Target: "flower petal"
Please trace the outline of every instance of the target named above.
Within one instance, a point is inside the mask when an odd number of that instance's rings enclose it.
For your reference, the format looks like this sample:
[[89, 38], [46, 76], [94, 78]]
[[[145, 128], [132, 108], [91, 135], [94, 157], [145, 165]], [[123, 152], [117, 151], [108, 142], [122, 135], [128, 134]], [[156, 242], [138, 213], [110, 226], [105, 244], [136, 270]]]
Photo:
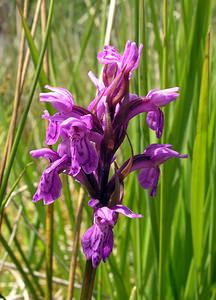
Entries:
[[[137, 68], [139, 63], [140, 57], [142, 50], [143, 46], [141, 43], [138, 50], [135, 42], [133, 42], [127, 41], [122, 59], [121, 63], [121, 67], [122, 69], [125, 68], [125, 72], [131, 72]], [[130, 76], [131, 78], [131, 73]]]
[[162, 164], [163, 163], [167, 160], [171, 158], [177, 157], [178, 158], [187, 158], [187, 155], [183, 155], [172, 149], [172, 145], [168, 144], [152, 144], [146, 148], [144, 152], [144, 154], [148, 156], [148, 155], [151, 156], [151, 161], [156, 165]]
[[34, 196], [33, 197], [33, 202], [36, 202], [42, 199], [44, 199], [44, 204], [50, 204], [52, 203], [60, 196], [62, 187], [61, 181], [57, 172], [54, 171], [50, 172], [46, 172], [46, 169], [43, 173], [41, 178], [36, 192]]
[[138, 176], [138, 179], [141, 186], [145, 189], [150, 189], [150, 196], [154, 197], [156, 194], [158, 182], [160, 174], [160, 170], [159, 167], [155, 167], [157, 168], [145, 168], [141, 170]]
[[163, 112], [159, 109], [157, 110], [148, 112], [147, 115], [146, 120], [149, 127], [150, 128], [155, 131], [156, 131], [156, 134], [157, 138], [161, 138], [163, 130], [164, 124], [164, 116]]
[[43, 157], [51, 162], [53, 162], [58, 159], [60, 158], [57, 152], [52, 150], [53, 149], [46, 148], [43, 148], [39, 149], [30, 151], [30, 153], [32, 157], [37, 159], [38, 158]]
[[99, 61], [101, 64], [120, 63], [121, 59], [121, 56], [113, 46], [109, 46], [105, 45], [104, 47], [104, 51], [100, 52], [99, 52], [97, 57]]
[[82, 243], [83, 251], [88, 261], [91, 258], [94, 253], [94, 251], [92, 245], [92, 239], [94, 238], [95, 232], [97, 229], [98, 228], [94, 225], [93, 225], [86, 231], [82, 237]]
[[86, 138], [82, 138], [79, 143], [75, 146], [76, 148], [76, 157], [77, 161], [79, 164], [83, 169], [85, 173], [89, 174], [96, 170], [96, 169], [98, 165], [98, 156], [96, 152], [95, 148], [91, 142]]
[[48, 111], [45, 111], [42, 117], [48, 120], [48, 127], [46, 133], [46, 144], [48, 145], [52, 145], [56, 143], [59, 137], [60, 133], [60, 129], [59, 122], [55, 120], [52, 116], [49, 115]]
[[71, 167], [69, 173], [73, 176], [77, 176], [80, 171], [81, 167], [80, 164], [77, 159], [77, 151], [75, 147], [71, 146]]
[[147, 98], [153, 103], [157, 106], [162, 107], [160, 106], [164, 106], [171, 102], [176, 100], [176, 99], [179, 95], [179, 87], [174, 87], [172, 88], [159, 90], [155, 89], [150, 91], [147, 95], [146, 98]]
[[33, 201], [36, 202], [42, 199], [44, 199], [44, 204], [48, 204], [52, 203], [60, 196], [62, 187], [61, 181], [59, 177], [59, 173], [63, 171], [64, 169], [68, 167], [67, 161], [67, 157], [66, 155], [61, 158], [55, 161], [44, 171], [42, 175], [36, 192], [34, 196], [33, 197]]
[[45, 93], [40, 93], [40, 101], [45, 102], [50, 102], [57, 111], [62, 112], [68, 112], [72, 110], [73, 104], [74, 102], [73, 97], [69, 91], [67, 89], [55, 87], [52, 87], [48, 85], [45, 86], [45, 87], [53, 92]]
[[105, 238], [104, 236], [104, 241], [102, 249], [102, 258], [104, 262], [105, 262], [111, 253], [113, 248], [114, 242], [114, 237], [113, 232], [111, 228], [107, 228]]
[[92, 71], [89, 71], [88, 74], [89, 77], [95, 86], [98, 91], [100, 91], [104, 86], [102, 82], [100, 82], [100, 81]]
[[117, 220], [117, 215], [115, 211], [105, 206], [100, 208], [99, 208], [95, 211], [94, 216], [94, 223], [98, 224], [99, 225], [108, 225], [112, 227], [114, 227], [115, 224]]
[[85, 232], [82, 238], [82, 243], [83, 251], [87, 259], [87, 260], [92, 259], [92, 264], [94, 268], [98, 268], [97, 267], [102, 259], [105, 261], [111, 253], [113, 248], [113, 244], [114, 242], [112, 228], [108, 226], [105, 226], [102, 228], [96, 224], [94, 224]]
[[127, 207], [123, 205], [119, 204], [120, 205], [115, 205], [114, 207], [110, 208], [112, 210], [116, 212], [124, 215], [130, 218], [140, 218], [144, 217], [140, 214], [136, 214], [133, 212]]
[[100, 203], [101, 202], [97, 199], [93, 199], [93, 197], [90, 201], [89, 199], [88, 206], [89, 206], [95, 209], [96, 208], [98, 208], [98, 206]]

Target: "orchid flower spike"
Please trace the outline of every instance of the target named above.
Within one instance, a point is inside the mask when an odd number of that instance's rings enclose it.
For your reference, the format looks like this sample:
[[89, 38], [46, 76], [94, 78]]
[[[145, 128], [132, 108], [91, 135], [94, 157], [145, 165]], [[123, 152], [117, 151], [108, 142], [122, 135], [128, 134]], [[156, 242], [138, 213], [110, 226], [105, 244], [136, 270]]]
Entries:
[[133, 72], [138, 68], [143, 45], [137, 46], [135, 42], [127, 41], [122, 55], [112, 46], [105, 45], [103, 51], [99, 52], [97, 57], [99, 61], [103, 65], [102, 80], [100, 80], [90, 71], [89, 76], [96, 88], [96, 96], [90, 103], [87, 108], [77, 105], [71, 93], [65, 88], [46, 86], [49, 92], [40, 94], [40, 101], [50, 103], [56, 111], [52, 114], [46, 110], [42, 116], [48, 123], [46, 134], [46, 142], [48, 146], [55, 145], [56, 152], [49, 148], [42, 148], [30, 152], [33, 158], [43, 157], [48, 161], [48, 165], [43, 172], [33, 199], [34, 203], [43, 199], [44, 204], [50, 204], [60, 197], [62, 189], [60, 174], [72, 177], [86, 188], [90, 199], [89, 205], [93, 210], [93, 224], [84, 234], [82, 238], [83, 251], [87, 259], [92, 261], [93, 268], [97, 268], [101, 261], [105, 262], [110, 255], [114, 245], [114, 238], [113, 229], [117, 222], [119, 214], [132, 218], [141, 218], [142, 214], [135, 214], [127, 207], [123, 205], [124, 195], [124, 179], [133, 171], [140, 170], [138, 177], [139, 182], [144, 189], [148, 189], [151, 197], [156, 195], [160, 174], [160, 165], [172, 158], [186, 158], [188, 155], [183, 155], [172, 149], [172, 145], [164, 144], [151, 144], [140, 154], [133, 155], [133, 148], [131, 157], [120, 166], [117, 162], [116, 153], [124, 141], [127, 134], [127, 128], [130, 120], [138, 115], [146, 113], [146, 121], [149, 128], [155, 131], [157, 138], [161, 138], [165, 122], [162, 107], [176, 100], [179, 95], [179, 88], [175, 87], [162, 90], [153, 88], [146, 96], [140, 96], [129, 92]]

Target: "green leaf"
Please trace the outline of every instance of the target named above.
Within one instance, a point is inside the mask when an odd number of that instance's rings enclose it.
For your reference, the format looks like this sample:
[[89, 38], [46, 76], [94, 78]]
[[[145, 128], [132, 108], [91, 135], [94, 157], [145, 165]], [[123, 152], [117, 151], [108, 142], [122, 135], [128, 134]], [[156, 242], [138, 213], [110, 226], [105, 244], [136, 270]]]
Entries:
[[197, 126], [196, 134], [194, 144], [192, 166], [192, 180], [191, 203], [191, 215], [192, 231], [194, 252], [195, 260], [195, 264], [197, 271], [201, 271], [200, 269], [202, 261], [203, 251], [203, 237], [204, 229], [203, 231], [204, 221], [204, 208], [206, 192], [206, 170], [207, 148], [208, 119], [209, 93], [209, 47], [210, 35], [208, 35], [206, 46], [202, 75], [201, 89], [199, 102], [199, 106]]

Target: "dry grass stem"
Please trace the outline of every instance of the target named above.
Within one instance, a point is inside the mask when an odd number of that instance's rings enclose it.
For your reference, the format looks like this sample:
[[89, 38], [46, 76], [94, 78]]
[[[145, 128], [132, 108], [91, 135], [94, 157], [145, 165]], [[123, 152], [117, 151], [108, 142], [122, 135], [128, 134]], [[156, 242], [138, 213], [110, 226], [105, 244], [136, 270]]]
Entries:
[[[19, 52], [18, 57], [18, 61], [17, 74], [15, 92], [13, 106], [13, 111], [7, 136], [6, 142], [3, 154], [2, 161], [0, 167], [0, 187], [4, 173], [4, 170], [9, 156], [13, 141], [16, 125], [20, 100], [20, 92], [21, 80], [23, 64], [24, 51], [25, 41], [25, 35], [24, 30], [22, 27], [21, 34]], [[24, 0], [24, 14], [25, 18], [27, 16], [28, 4], [28, 0]]]

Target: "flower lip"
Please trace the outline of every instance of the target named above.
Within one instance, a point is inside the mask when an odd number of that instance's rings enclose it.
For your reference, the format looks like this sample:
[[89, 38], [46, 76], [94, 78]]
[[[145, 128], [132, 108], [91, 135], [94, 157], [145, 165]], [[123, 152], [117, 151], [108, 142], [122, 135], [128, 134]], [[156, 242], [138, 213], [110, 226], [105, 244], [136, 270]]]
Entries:
[[79, 119], [71, 117], [62, 122], [60, 126], [60, 134], [62, 137], [62, 141], [59, 147], [59, 151], [63, 153], [67, 153], [71, 159], [71, 168], [69, 174], [73, 176], [77, 176], [81, 169], [82, 168], [86, 174], [90, 174], [97, 169], [99, 159], [94, 142], [94, 140], [98, 138], [97, 134], [91, 134], [92, 124], [92, 117], [91, 114], [80, 117]]
[[[62, 173], [68, 166], [68, 159], [66, 155], [64, 155], [64, 156], [52, 162], [48, 168], [46, 168], [42, 175], [36, 192], [33, 197], [33, 201], [36, 202], [42, 199], [44, 200], [44, 204], [50, 204], [54, 202], [60, 196], [62, 187], [61, 181], [58, 173]], [[33, 155], [35, 155], [35, 152], [33, 152]]]
[[156, 131], [156, 134], [157, 138], [161, 138], [163, 130], [164, 124], [164, 115], [162, 111], [158, 108], [158, 110], [148, 112], [147, 114], [146, 121], [149, 127], [150, 128], [155, 131]]
[[143, 168], [140, 172], [138, 176], [138, 180], [141, 186], [145, 189], [149, 189], [150, 191], [150, 195], [151, 197], [155, 197], [156, 195], [158, 182], [160, 174], [160, 170], [159, 167], [154, 167], [156, 168]]
[[125, 206], [121, 205], [117, 205], [111, 208], [106, 207], [102, 207], [96, 208], [99, 203], [97, 199], [90, 199], [89, 204], [94, 210], [94, 223], [84, 234], [82, 238], [82, 244], [83, 250], [85, 255], [88, 260], [92, 259], [92, 264], [95, 269], [101, 262], [102, 259], [105, 262], [111, 253], [113, 248], [114, 241], [113, 232], [113, 228], [115, 225], [118, 217], [118, 213], [122, 214], [130, 218], [141, 218], [143, 215], [133, 213], [130, 209]]

